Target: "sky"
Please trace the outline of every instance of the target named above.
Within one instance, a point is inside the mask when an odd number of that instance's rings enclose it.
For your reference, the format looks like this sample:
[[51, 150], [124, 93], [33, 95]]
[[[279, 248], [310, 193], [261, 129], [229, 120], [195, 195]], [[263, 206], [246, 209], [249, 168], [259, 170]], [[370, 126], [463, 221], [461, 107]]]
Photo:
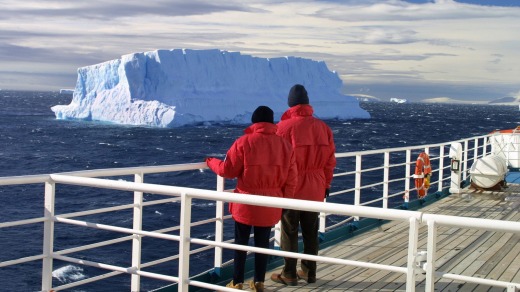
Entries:
[[508, 96], [520, 96], [520, 0], [485, 1], [471, 0], [402, 1], [398, 0], [302, 0], [296, 1], [252, 0], [248, 1], [236, 0], [217, 1], [211, 0], [94, 0], [85, 1], [0, 0], [0, 89], [53, 91], [75, 87], [78, 68], [118, 58], [129, 53], [178, 48], [197, 49], [218, 49], [261, 57], [295, 56], [326, 62], [329, 69], [337, 72], [344, 85], [343, 93], [375, 96], [380, 99], [401, 98], [416, 101], [440, 97], [468, 101], [488, 101]]

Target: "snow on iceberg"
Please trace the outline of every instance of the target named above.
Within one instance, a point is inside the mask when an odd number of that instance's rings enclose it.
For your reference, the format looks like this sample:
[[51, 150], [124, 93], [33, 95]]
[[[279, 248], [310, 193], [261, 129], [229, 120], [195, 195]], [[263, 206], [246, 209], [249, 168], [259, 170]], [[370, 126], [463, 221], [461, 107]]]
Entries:
[[249, 124], [251, 114], [258, 105], [267, 105], [273, 109], [277, 120], [287, 108], [287, 95], [291, 86], [297, 83], [303, 84], [307, 89], [316, 116], [325, 119], [341, 119], [370, 118], [369, 113], [360, 108], [357, 98], [340, 94], [342, 82], [336, 73], [329, 71], [325, 63], [297, 57], [261, 58], [216, 49], [203, 50], [173, 49], [123, 55], [121, 58], [90, 66], [79, 68], [77, 81], [72, 100], [69, 105], [58, 105], [51, 107], [57, 119], [77, 119], [103, 121], [124, 124], [160, 127], [171, 127], [208, 122]]

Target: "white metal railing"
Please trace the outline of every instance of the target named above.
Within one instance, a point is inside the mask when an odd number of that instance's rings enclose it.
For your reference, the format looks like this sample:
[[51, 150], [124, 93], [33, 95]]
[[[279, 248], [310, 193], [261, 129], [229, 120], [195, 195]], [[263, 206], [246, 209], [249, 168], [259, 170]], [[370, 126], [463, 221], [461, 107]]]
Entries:
[[[337, 154], [339, 172], [335, 172], [331, 197], [323, 203], [248, 195], [231, 194], [224, 191], [224, 179], [217, 178], [217, 191], [144, 183], [145, 174], [206, 169], [205, 163], [84, 171], [45, 175], [0, 178], [0, 185], [38, 184], [43, 183], [45, 187], [44, 217], [0, 222], [0, 228], [12, 228], [29, 224], [44, 223], [43, 253], [0, 262], [0, 268], [35, 261], [42, 261], [42, 291], [56, 291], [74, 287], [124, 273], [131, 274], [131, 290], [140, 291], [140, 278], [146, 277], [179, 284], [179, 291], [187, 291], [190, 285], [203, 288], [233, 291], [219, 286], [190, 279], [189, 271], [191, 255], [211, 249], [215, 250], [214, 267], [219, 269], [223, 264], [222, 249], [234, 249], [265, 253], [277, 256], [292, 257], [342, 265], [350, 265], [407, 274], [407, 291], [415, 291], [415, 262], [417, 254], [419, 224], [428, 224], [427, 273], [427, 291], [432, 291], [435, 276], [519, 290], [520, 284], [503, 282], [443, 273], [434, 269], [436, 232], [438, 226], [457, 226], [461, 228], [476, 228], [504, 232], [520, 233], [520, 223], [494, 220], [461, 220], [462, 217], [443, 216], [413, 211], [391, 209], [397, 204], [407, 203], [415, 189], [410, 184], [415, 158], [422, 150], [430, 154], [432, 166], [431, 188], [436, 185], [436, 192], [443, 192], [450, 179], [449, 150], [452, 142], [423, 146], [397, 148]], [[324, 232], [360, 218], [371, 218], [409, 222], [408, 262], [406, 267], [402, 267], [285, 252], [276, 249], [272, 250], [231, 244], [223, 238], [223, 222], [231, 217], [224, 215], [224, 202], [234, 202], [320, 212], [320, 231]], [[133, 192], [133, 203], [111, 207], [64, 214], [55, 214], [56, 185], [71, 185]], [[127, 236], [62, 250], [54, 250], [54, 232], [56, 223], [73, 225], [125, 234]], [[124, 267], [75, 258], [68, 254], [122, 242], [132, 240], [131, 266]], [[173, 227], [147, 231], [142, 229], [143, 217], [143, 208], [154, 205], [181, 201], [180, 224]], [[105, 274], [56, 287], [52, 285], [53, 259], [110, 270]], [[163, 239], [180, 243], [178, 254], [147, 262], [141, 262], [142, 242], [143, 237]], [[473, 161], [490, 153], [487, 135], [458, 141], [463, 147], [461, 175], [466, 178], [468, 166]], [[132, 229], [75, 219], [82, 216], [111, 212], [132, 209], [133, 217]], [[196, 222], [191, 221], [192, 199], [215, 201], [215, 217]], [[178, 276], [172, 276], [143, 271], [143, 269], [169, 261], [179, 261]], [[215, 224], [215, 241], [191, 237], [191, 229], [202, 224]], [[143, 202], [143, 194], [158, 194], [167, 198]], [[134, 175], [134, 182], [99, 178]], [[329, 215], [345, 218], [342, 222], [327, 224], [327, 219]], [[191, 249], [191, 244], [202, 245], [197, 249]], [[353, 202], [340, 202], [342, 197], [348, 199]], [[179, 235], [166, 234], [178, 230]]]

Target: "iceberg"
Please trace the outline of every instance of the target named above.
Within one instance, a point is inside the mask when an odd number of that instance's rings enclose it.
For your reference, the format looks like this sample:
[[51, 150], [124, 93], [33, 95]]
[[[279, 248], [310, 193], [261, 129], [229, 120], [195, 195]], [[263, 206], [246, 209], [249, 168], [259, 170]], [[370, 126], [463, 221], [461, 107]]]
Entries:
[[158, 127], [173, 127], [204, 123], [226, 123], [245, 124], [250, 123], [250, 115], [258, 105], [265, 105], [271, 107], [275, 113], [275, 120], [288, 108], [287, 97], [290, 87], [297, 83], [302, 84], [306, 87], [315, 115], [323, 119], [368, 119], [371, 115], [359, 106], [358, 100], [354, 97], [341, 94], [342, 81], [335, 72], [330, 71], [324, 62], [296, 57], [263, 58], [215, 49], [207, 50], [171, 49], [127, 54], [118, 59], [108, 61], [98, 64], [79, 68], [77, 80], [71, 103], [67, 105], [56, 105], [51, 108], [57, 119], [76, 119], [102, 121], [122, 124]]
[[407, 101], [406, 99], [392, 98], [390, 98], [390, 102], [399, 103], [399, 104], [402, 103], [406, 103]]

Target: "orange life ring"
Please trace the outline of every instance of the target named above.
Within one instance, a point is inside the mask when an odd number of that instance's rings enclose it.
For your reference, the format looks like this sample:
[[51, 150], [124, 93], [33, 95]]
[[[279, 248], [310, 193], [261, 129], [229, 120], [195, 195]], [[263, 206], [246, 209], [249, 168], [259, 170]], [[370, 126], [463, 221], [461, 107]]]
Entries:
[[430, 160], [428, 154], [424, 152], [421, 152], [416, 161], [415, 174], [415, 187], [416, 187], [419, 199], [423, 198], [426, 196], [430, 183], [429, 175], [431, 175], [431, 171]]

